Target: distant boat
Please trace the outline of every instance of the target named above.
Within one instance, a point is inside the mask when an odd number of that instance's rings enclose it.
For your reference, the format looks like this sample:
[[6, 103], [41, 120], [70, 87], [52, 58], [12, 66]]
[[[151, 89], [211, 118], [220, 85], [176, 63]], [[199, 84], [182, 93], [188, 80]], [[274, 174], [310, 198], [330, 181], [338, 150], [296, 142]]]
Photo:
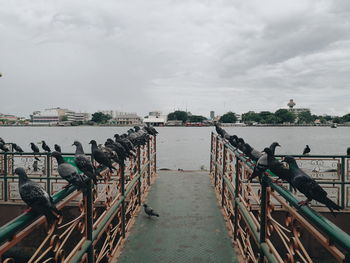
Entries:
[[331, 128], [337, 128], [337, 124], [335, 123], [334, 122], [331, 126]]

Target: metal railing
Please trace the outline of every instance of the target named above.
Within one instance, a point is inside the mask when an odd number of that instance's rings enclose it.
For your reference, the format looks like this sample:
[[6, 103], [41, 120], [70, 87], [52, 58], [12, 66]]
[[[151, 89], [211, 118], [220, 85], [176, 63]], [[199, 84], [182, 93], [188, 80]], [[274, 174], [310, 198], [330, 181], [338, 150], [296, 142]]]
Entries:
[[[350, 236], [315, 210], [326, 211], [321, 204], [312, 203], [311, 208], [306, 206], [300, 207], [296, 196], [292, 193], [289, 185], [280, 186], [274, 183], [272, 179], [275, 175], [268, 170], [262, 178], [262, 183], [256, 182], [249, 183], [248, 179], [253, 171], [254, 163], [241, 152], [220, 137], [212, 133], [211, 138], [211, 152], [210, 173], [217, 195], [222, 206], [234, 240], [243, 257], [244, 262], [318, 262], [317, 257], [324, 253], [329, 257], [339, 262], [350, 262]], [[345, 156], [296, 156], [299, 165], [317, 180], [328, 193], [329, 197], [344, 208], [345, 214], [350, 212], [350, 197], [345, 195], [350, 190], [349, 169], [349, 159]], [[317, 251], [318, 255], [307, 249], [310, 244], [306, 236], [312, 237], [321, 249]], [[339, 212], [340, 217], [343, 212]]]
[[[141, 205], [141, 201], [156, 173], [156, 137], [150, 136], [149, 140], [145, 146], [138, 147], [134, 158], [130, 158], [126, 161], [124, 169], [120, 166], [113, 174], [107, 169], [102, 170], [103, 181], [94, 186], [89, 182], [88, 190], [83, 193], [77, 190], [74, 186], [61, 190], [67, 183], [58, 176], [57, 169], [57, 162], [47, 154], [33, 155], [25, 154], [1, 153], [0, 158], [0, 181], [3, 185], [2, 204], [24, 204], [18, 197], [17, 187], [19, 178], [13, 174], [13, 170], [20, 165], [27, 167], [28, 177], [42, 184], [49, 192], [54, 193], [53, 200], [59, 210], [66, 208], [58, 223], [52, 225], [46, 235], [36, 236], [38, 228], [45, 223], [45, 217], [36, 215], [32, 212], [26, 212], [4, 225], [0, 227], [0, 262], [6, 263], [15, 262], [15, 258], [8, 253], [16, 246], [28, 246], [27, 242], [33, 242], [28, 245], [36, 250], [25, 259], [26, 262], [114, 262], [114, 258], [119, 250], [123, 241], [133, 222], [133, 217], [137, 209]], [[63, 154], [68, 159], [73, 154]], [[36, 160], [35, 168], [31, 167]]]

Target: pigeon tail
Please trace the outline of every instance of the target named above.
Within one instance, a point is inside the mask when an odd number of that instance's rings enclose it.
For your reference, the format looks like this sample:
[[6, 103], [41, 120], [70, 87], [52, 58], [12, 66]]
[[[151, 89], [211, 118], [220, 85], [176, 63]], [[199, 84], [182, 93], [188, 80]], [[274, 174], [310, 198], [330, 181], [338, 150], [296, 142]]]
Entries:
[[340, 206], [335, 203], [330, 199], [326, 197], [324, 201], [325, 201], [324, 203], [329, 209], [334, 217], [336, 216], [336, 215], [333, 210], [334, 208], [334, 210], [338, 210], [338, 211], [342, 209]]

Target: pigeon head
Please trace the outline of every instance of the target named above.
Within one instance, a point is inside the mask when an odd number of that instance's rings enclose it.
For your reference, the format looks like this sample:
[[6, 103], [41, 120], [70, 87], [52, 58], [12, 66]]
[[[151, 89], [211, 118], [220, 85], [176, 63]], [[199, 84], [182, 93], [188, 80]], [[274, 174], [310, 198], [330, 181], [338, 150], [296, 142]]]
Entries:
[[240, 143], [244, 143], [243, 144], [245, 143], [243, 138], [238, 138], [238, 140], [236, 140]]
[[72, 145], [73, 146], [78, 146], [82, 144], [78, 141], [74, 141]]
[[291, 156], [285, 156], [283, 160], [283, 162], [285, 162], [290, 165], [292, 164], [296, 164], [296, 163], [295, 159]]
[[235, 140], [238, 140], [238, 136], [236, 135], [232, 135], [231, 138]]
[[143, 207], [148, 207], [148, 205], [147, 204], [143, 204]]
[[35, 146], [35, 143], [31, 142], [30, 144], [31, 146]]
[[134, 126], [134, 128], [136, 132], [140, 130], [140, 127], [138, 126]]
[[51, 157], [52, 156], [56, 158], [61, 156], [61, 153], [60, 153], [56, 151], [55, 151], [51, 153]]
[[108, 138], [107, 141], [109, 143], [114, 143], [114, 141], [110, 138]]
[[119, 139], [120, 135], [119, 137], [119, 134], [114, 134], [114, 138], [117, 139]]
[[276, 147], [281, 147], [281, 146], [278, 142], [274, 142], [270, 145]]
[[95, 140], [91, 140], [89, 143], [89, 144], [96, 145], [97, 145], [97, 142]]
[[21, 178], [27, 178], [27, 175], [24, 168], [20, 167], [19, 167], [15, 169], [14, 173], [16, 174]]
[[266, 147], [267, 148], [264, 148], [263, 152], [267, 153], [268, 155], [272, 155], [273, 154], [270, 148]]

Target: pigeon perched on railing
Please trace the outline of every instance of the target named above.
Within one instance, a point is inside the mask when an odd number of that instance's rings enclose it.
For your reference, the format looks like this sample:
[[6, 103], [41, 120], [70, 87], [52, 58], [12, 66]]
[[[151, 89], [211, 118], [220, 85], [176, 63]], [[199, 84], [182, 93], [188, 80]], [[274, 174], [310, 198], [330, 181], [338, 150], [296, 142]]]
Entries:
[[311, 150], [309, 146], [307, 144], [303, 151], [303, 155], [305, 155], [309, 153], [310, 153]]
[[22, 148], [18, 145], [16, 143], [12, 143], [12, 147], [15, 152], [23, 153], [24, 152]]
[[95, 169], [95, 168], [92, 163], [90, 158], [87, 157], [84, 153], [83, 147], [79, 141], [73, 141], [75, 142], [71, 145], [74, 146], [76, 146], [75, 157], [74, 161], [78, 168], [80, 170], [86, 175], [93, 180], [96, 185], [97, 183], [97, 175]]
[[63, 152], [61, 150], [61, 148], [58, 144], [54, 144], [54, 147], [55, 151], [59, 152], [59, 153]]
[[143, 204], [144, 210], [145, 212], [149, 217], [154, 216], [159, 217], [159, 214], [157, 213], [150, 207], [146, 204]]
[[334, 217], [335, 215], [334, 210], [338, 210], [343, 209], [327, 197], [327, 192], [312, 178], [302, 170], [298, 166], [294, 158], [290, 156], [286, 156], [283, 161], [288, 163], [291, 174], [291, 179], [290, 181], [293, 187], [294, 187], [306, 196], [307, 200], [298, 202], [301, 205], [306, 205], [313, 200], [315, 200], [327, 206], [331, 212]]
[[34, 153], [34, 158], [39, 161], [40, 159], [35, 156], [35, 153], [39, 153], [40, 151], [37, 145], [36, 145], [32, 142], [30, 143], [31, 147], [31, 148]]
[[0, 142], [0, 149], [4, 152], [8, 152], [11, 150], [4, 144], [6, 143]]
[[263, 153], [253, 148], [247, 143], [245, 143], [243, 149], [244, 147], [244, 153], [250, 158], [255, 161], [257, 161], [263, 154]]
[[253, 181], [251, 180], [258, 176], [260, 181], [263, 174], [268, 168], [269, 164], [272, 160], [273, 158], [272, 153], [270, 149], [266, 147], [263, 151], [263, 153], [261, 157], [258, 160], [251, 175], [248, 179], [248, 181]]
[[153, 126], [144, 126], [143, 129], [147, 131], [150, 135], [157, 136], [158, 132]]
[[275, 155], [275, 151], [276, 147], [281, 147], [279, 143], [278, 142], [274, 142], [270, 145], [269, 149], [270, 148], [273, 155]]
[[53, 225], [54, 221], [58, 219], [61, 213], [55, 206], [52, 199], [46, 191], [37, 183], [29, 179], [24, 169], [22, 168], [15, 168], [15, 172], [19, 177], [19, 192], [22, 199], [27, 205], [31, 207], [34, 212], [45, 216], [49, 225]]
[[47, 152], [51, 152], [51, 150], [49, 146], [48, 146], [44, 140], [41, 141], [43, 150]]
[[79, 190], [86, 188], [87, 184], [86, 183], [88, 179], [89, 178], [85, 175], [80, 175], [75, 167], [65, 161], [61, 154], [61, 153], [54, 151], [51, 155], [55, 158], [56, 158], [58, 164], [58, 168], [57, 168], [59, 175], [69, 183], [65, 188], [67, 188], [71, 186], [72, 185], [76, 186]]
[[118, 170], [114, 167], [113, 167], [111, 159], [108, 157], [106, 153], [99, 149], [98, 150], [97, 143], [95, 140], [92, 140], [88, 143], [91, 144], [91, 149], [92, 155], [95, 161], [99, 163], [101, 165], [108, 167], [110, 170], [110, 172], [113, 172], [113, 170]]

